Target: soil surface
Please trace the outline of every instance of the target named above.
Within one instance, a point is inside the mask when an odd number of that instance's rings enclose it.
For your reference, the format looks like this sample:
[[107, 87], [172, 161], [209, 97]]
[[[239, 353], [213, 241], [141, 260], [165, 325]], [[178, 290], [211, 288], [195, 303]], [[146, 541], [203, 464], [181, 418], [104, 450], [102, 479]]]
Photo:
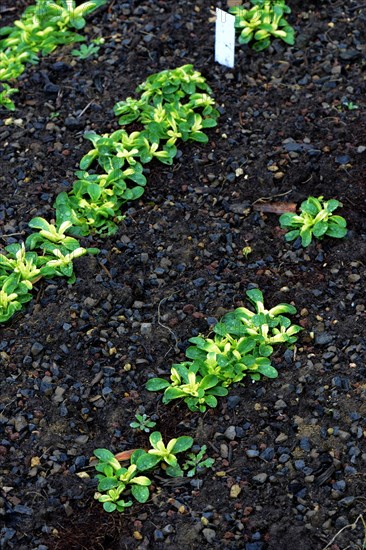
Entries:
[[[219, 548], [254, 550], [364, 549], [366, 510], [366, 342], [365, 337], [366, 161], [366, 6], [358, 0], [304, 2], [288, 0], [293, 13], [287, 17], [298, 33], [294, 48], [276, 40], [268, 51], [257, 53], [238, 45], [234, 70], [213, 63], [214, 9], [207, 1], [114, 0], [93, 15], [84, 31], [88, 37], [105, 36], [98, 58], [76, 61], [65, 47], [26, 70], [17, 82], [16, 112], [0, 111], [1, 169], [0, 246], [26, 238], [28, 221], [37, 214], [51, 220], [56, 194], [71, 187], [79, 160], [91, 146], [83, 137], [84, 131], [108, 132], [118, 128], [112, 105], [130, 95], [150, 73], [191, 63], [207, 77], [222, 114], [217, 128], [209, 131], [209, 144], [183, 143], [172, 168], [156, 163], [149, 164], [147, 191], [139, 202], [128, 204], [126, 219], [112, 239], [88, 238], [87, 243], [102, 249], [97, 257], [83, 257], [76, 262], [77, 281], [73, 286], [60, 279], [38, 282], [33, 301], [1, 328], [0, 481], [1, 549], [166, 549]], [[182, 360], [190, 336], [209, 333], [219, 316], [245, 303], [245, 290], [259, 286], [269, 307], [285, 301], [296, 305], [294, 320], [304, 328], [293, 351], [279, 348], [273, 357], [280, 377], [236, 387], [206, 414], [192, 413], [182, 403], [164, 406], [159, 395], [143, 389], [148, 377], [168, 375], [171, 364]], [[171, 479], [158, 472], [150, 500], [144, 505], [137, 504], [123, 514], [106, 514], [93, 498], [96, 485], [90, 459], [95, 448], [104, 447], [116, 452], [148, 445], [148, 436], [129, 427], [137, 411], [153, 416], [165, 440], [188, 434], [216, 460], [212, 468], [194, 478]], [[286, 244], [276, 215], [255, 209], [272, 202], [300, 202], [310, 195], [339, 199], [349, 228], [348, 237], [314, 242], [305, 250], [297, 243]], [[2, 1], [0, 25], [9, 24], [20, 15], [27, 2]], [[241, 252], [245, 246], [252, 249], [247, 257]], [[349, 110], [346, 100], [359, 107]]]

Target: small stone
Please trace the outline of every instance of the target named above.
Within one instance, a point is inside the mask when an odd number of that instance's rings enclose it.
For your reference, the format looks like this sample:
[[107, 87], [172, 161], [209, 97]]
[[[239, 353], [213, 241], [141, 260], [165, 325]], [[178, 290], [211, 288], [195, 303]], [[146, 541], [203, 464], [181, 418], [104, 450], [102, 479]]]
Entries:
[[324, 332], [317, 334], [315, 337], [315, 343], [319, 345], [326, 345], [332, 342], [334, 338], [333, 335], [330, 334], [325, 332]]
[[229, 426], [226, 430], [224, 434], [226, 438], [232, 441], [236, 438], [236, 430], [235, 426]]
[[229, 450], [228, 445], [224, 443], [223, 442], [220, 446], [220, 456], [225, 459], [228, 458], [228, 454]]
[[151, 334], [152, 330], [152, 323], [142, 323], [140, 329], [141, 335], [146, 336]]
[[154, 537], [154, 541], [159, 542], [165, 541], [164, 540], [164, 534], [161, 530], [157, 529], [156, 528], [153, 535]]
[[28, 422], [27, 421], [23, 416], [19, 415], [14, 419], [14, 426], [16, 431], [19, 432], [20, 432], [28, 426]]
[[362, 277], [358, 274], [350, 274], [348, 277], [348, 281], [352, 283], [358, 282], [361, 278]]
[[259, 474], [258, 474], [252, 478], [253, 482], [257, 483], [258, 484], [264, 484], [266, 481], [268, 477], [269, 476], [265, 473], [261, 473]]
[[38, 355], [43, 351], [44, 347], [40, 342], [34, 342], [34, 343], [31, 348], [31, 353], [34, 357]]
[[162, 531], [164, 534], [166, 536], [175, 532], [173, 525], [169, 524], [167, 524], [167, 525], [163, 527]]
[[61, 403], [64, 399], [65, 388], [58, 386], [56, 388], [53, 396], [52, 399], [54, 403]]
[[288, 437], [285, 433], [280, 433], [275, 440], [276, 443], [282, 443], [286, 441], [287, 441]]
[[241, 488], [238, 484], [233, 484], [230, 490], [230, 498], [237, 498], [241, 492], [242, 489]]
[[240, 396], [236, 395], [232, 395], [227, 398], [227, 402], [228, 408], [229, 410], [233, 410], [240, 402], [241, 400]]
[[204, 537], [209, 544], [212, 544], [214, 541], [216, 537], [216, 533], [213, 529], [205, 527], [202, 531], [202, 533]]
[[301, 471], [305, 468], [305, 464], [304, 460], [295, 460], [294, 465], [296, 470]]
[[280, 399], [276, 401], [274, 405], [275, 410], [279, 410], [287, 408], [287, 405], [285, 401], [281, 399]]
[[248, 458], [254, 458], [258, 457], [260, 453], [258, 452], [260, 451], [256, 450], [248, 449], [246, 452], [246, 456], [247, 454]]

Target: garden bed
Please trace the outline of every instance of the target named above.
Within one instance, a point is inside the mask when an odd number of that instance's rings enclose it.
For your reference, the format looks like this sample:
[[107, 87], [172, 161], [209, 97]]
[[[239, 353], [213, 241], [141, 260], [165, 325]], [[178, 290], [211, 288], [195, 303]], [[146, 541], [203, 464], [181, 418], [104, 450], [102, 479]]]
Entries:
[[[190, 63], [205, 76], [221, 111], [217, 128], [208, 129], [209, 144], [183, 143], [172, 167], [151, 162], [144, 196], [126, 207], [126, 218], [113, 238], [86, 238], [84, 244], [100, 248], [99, 256], [86, 256], [75, 261], [76, 283], [69, 286], [62, 277], [37, 283], [33, 301], [1, 328], [0, 349], [1, 372], [0, 429], [2, 547], [22, 549], [226, 548], [252, 550], [363, 549], [366, 514], [365, 481], [366, 452], [365, 227], [366, 92], [365, 67], [366, 19], [364, 7], [357, 0], [313, 2], [288, 1], [293, 13], [287, 17], [297, 32], [294, 48], [275, 40], [269, 51], [257, 53], [238, 45], [233, 71], [213, 62], [214, 12], [204, 0], [182, 2], [137, 0], [128, 2], [111, 1], [88, 20], [85, 35], [106, 38], [97, 58], [76, 62], [67, 47], [59, 49], [18, 78], [15, 113], [0, 111], [2, 202], [0, 206], [1, 246], [20, 240], [29, 233], [28, 222], [36, 215], [51, 220], [55, 195], [70, 188], [81, 157], [91, 148], [83, 132], [109, 133], [119, 128], [112, 106], [129, 96], [149, 74]], [[277, 349], [273, 359], [279, 378], [232, 387], [216, 408], [202, 413], [189, 411], [183, 403], [162, 404], [161, 395], [144, 390], [150, 376], [168, 376], [172, 364], [182, 360], [190, 337], [208, 333], [223, 314], [245, 303], [246, 289], [260, 287], [269, 308], [281, 302], [293, 303], [298, 312], [292, 319], [303, 327], [294, 350]], [[116, 452], [148, 446], [148, 436], [129, 427], [138, 410], [154, 417], [165, 440], [188, 434], [216, 460], [212, 468], [191, 479], [157, 476], [148, 503], [135, 505], [122, 514], [106, 514], [93, 498], [96, 485], [90, 460], [96, 447]], [[346, 238], [316, 240], [306, 249], [285, 241], [277, 214], [261, 212], [265, 205], [280, 202], [299, 203], [311, 195], [340, 199], [349, 230]], [[0, 25], [10, 24], [22, 11], [6, 11], [13, 3], [5, 0]]]

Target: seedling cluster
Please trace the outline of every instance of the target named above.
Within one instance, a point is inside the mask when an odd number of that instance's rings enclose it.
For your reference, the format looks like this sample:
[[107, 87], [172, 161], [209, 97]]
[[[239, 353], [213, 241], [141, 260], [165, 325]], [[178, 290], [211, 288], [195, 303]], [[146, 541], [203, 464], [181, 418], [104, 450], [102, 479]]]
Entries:
[[301, 214], [290, 213], [286, 213], [281, 216], [279, 221], [282, 228], [291, 230], [285, 234], [285, 239], [289, 242], [301, 237], [302, 246], [306, 247], [310, 245], [313, 237], [321, 239], [325, 236], [329, 236], [335, 238], [344, 238], [347, 232], [346, 221], [342, 216], [332, 214], [336, 209], [342, 206], [342, 203], [334, 199], [324, 201], [324, 197], [321, 196], [317, 198], [311, 196], [305, 201], [303, 201], [300, 207]]
[[152, 378], [146, 383], [146, 388], [151, 391], [164, 390], [163, 403], [168, 403], [176, 399], [183, 399], [190, 410], [203, 412], [209, 407], [217, 407], [217, 396], [226, 396], [230, 385], [241, 382], [248, 374], [252, 381], [260, 380], [261, 376], [272, 378], [278, 377], [277, 370], [272, 366], [269, 358], [272, 354], [274, 345], [279, 344], [292, 345], [297, 339], [295, 335], [302, 329], [297, 325], [292, 325], [290, 319], [283, 314], [296, 314], [296, 308], [289, 304], [280, 304], [269, 310], [265, 309], [262, 292], [258, 289], [251, 289], [245, 293], [254, 307], [254, 312], [242, 306], [228, 313], [214, 327], [214, 338], [209, 338], [200, 336], [192, 338], [188, 341], [194, 345], [187, 348], [186, 357], [192, 360], [172, 365], [170, 381], [160, 378]]
[[[187, 141], [191, 140], [206, 143], [208, 139], [204, 129], [216, 126], [219, 113], [214, 107], [214, 99], [209, 95], [211, 91], [201, 74], [193, 69], [191, 64], [172, 70], [166, 70], [151, 76], [135, 90], [142, 95], [137, 99], [129, 98], [115, 105], [114, 112], [119, 118], [119, 123], [123, 128], [109, 134], [98, 135], [94, 132], [86, 132], [84, 137], [91, 141], [93, 148], [80, 160], [80, 169], [76, 173], [78, 179], [69, 193], [63, 192], [58, 195], [55, 205], [58, 222], [70, 221], [73, 226], [70, 233], [76, 236], [85, 236], [92, 232], [104, 235], [113, 235], [118, 229], [117, 223], [125, 219], [121, 209], [126, 202], [140, 198], [144, 192], [147, 181], [142, 166], [154, 159], [170, 166], [177, 153], [178, 140]], [[129, 133], [124, 127], [132, 123], [138, 123], [143, 129]]]
[[147, 451], [138, 448], [130, 455], [130, 464], [127, 468], [121, 466], [115, 455], [106, 449], [95, 449], [94, 454], [99, 460], [95, 467], [98, 472], [96, 476], [98, 480], [97, 491], [93, 497], [103, 504], [105, 512], [112, 512], [116, 510], [122, 512], [134, 503], [130, 500], [123, 500], [132, 496], [140, 503], [145, 503], [149, 497], [149, 486], [153, 483], [150, 478], [139, 474], [145, 472], [153, 473], [160, 465], [167, 475], [173, 477], [179, 477], [184, 475], [183, 470], [188, 470], [187, 476], [191, 477], [206, 468], [212, 467], [214, 460], [209, 458], [205, 458], [206, 446], [202, 447], [197, 454], [189, 453], [187, 460], [180, 466], [176, 455], [185, 452], [193, 446], [193, 439], [188, 436], [183, 436], [170, 440], [165, 446], [160, 432], [156, 431], [151, 434], [149, 440], [152, 447]]
[[[28, 6], [22, 15], [21, 19], [15, 22], [13, 26], [1, 27], [0, 32], [0, 82], [14, 80], [24, 71], [27, 64], [38, 64], [38, 54], [46, 55], [54, 51], [58, 45], [64, 45], [84, 41], [84, 37], [70, 29], [81, 30], [86, 24], [85, 17], [97, 8], [105, 4], [108, 0], [90, 0], [77, 6], [75, 0], [37, 0], [35, 4]], [[0, 93], [0, 105], [12, 111], [16, 109], [14, 103], [10, 98], [18, 89], [12, 88], [7, 84], [3, 84]]]
[[58, 276], [67, 277], [69, 283], [74, 283], [73, 261], [82, 255], [98, 253], [98, 249], [81, 247], [79, 239], [92, 233], [111, 235], [117, 231], [118, 223], [124, 219], [122, 208], [127, 202], [140, 198], [144, 192], [147, 181], [142, 166], [155, 158], [164, 163], [171, 165], [177, 152], [176, 142], [180, 139], [207, 142], [209, 137], [202, 130], [216, 126], [219, 113], [214, 107], [214, 99], [209, 95], [211, 91], [202, 75], [193, 69], [191, 64], [172, 70], [166, 70], [151, 76], [136, 89], [142, 94], [139, 100], [130, 98], [115, 105], [115, 113], [120, 116], [119, 122], [123, 126], [136, 121], [140, 123], [143, 129], [129, 133], [123, 128], [111, 134], [100, 135], [89, 131], [84, 135], [94, 146], [80, 161], [80, 169], [76, 173], [77, 179], [69, 193], [63, 192], [58, 195], [54, 204], [56, 221], [53, 225], [39, 216], [30, 221], [29, 226], [37, 231], [29, 236], [24, 243], [8, 245], [0, 256], [0, 322], [5, 322], [22, 308], [22, 304], [30, 301], [33, 285], [42, 277], [48, 278]]
[[293, 45], [295, 41], [294, 30], [285, 19], [284, 15], [291, 13], [291, 10], [286, 4], [285, 0], [250, 0], [252, 6], [249, 10], [241, 6], [234, 6], [229, 9], [230, 13], [235, 14], [235, 26], [239, 31], [239, 43], [243, 44], [247, 44], [251, 43], [253, 50], [260, 51], [269, 47], [271, 42], [271, 38], [279, 38], [289, 45]]
[[21, 309], [23, 304], [33, 299], [31, 293], [34, 284], [42, 278], [50, 278], [58, 276], [66, 277], [69, 283], [73, 283], [76, 279], [73, 269], [73, 260], [86, 254], [96, 254], [100, 251], [95, 248], [83, 248], [77, 239], [66, 235], [71, 223], [65, 222], [58, 227], [49, 223], [41, 217], [35, 217], [29, 223], [29, 227], [40, 230], [29, 235], [25, 242], [11, 244], [5, 247], [6, 254], [0, 254], [0, 322], [5, 322]]

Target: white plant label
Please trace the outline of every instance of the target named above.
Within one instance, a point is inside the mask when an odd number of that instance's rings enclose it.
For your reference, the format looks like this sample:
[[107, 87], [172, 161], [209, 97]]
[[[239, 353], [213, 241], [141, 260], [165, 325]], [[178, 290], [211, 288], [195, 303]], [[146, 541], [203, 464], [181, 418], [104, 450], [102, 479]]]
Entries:
[[215, 45], [215, 61], [230, 68], [234, 68], [235, 40], [235, 29], [234, 25], [235, 21], [235, 16], [228, 13], [216, 7]]

